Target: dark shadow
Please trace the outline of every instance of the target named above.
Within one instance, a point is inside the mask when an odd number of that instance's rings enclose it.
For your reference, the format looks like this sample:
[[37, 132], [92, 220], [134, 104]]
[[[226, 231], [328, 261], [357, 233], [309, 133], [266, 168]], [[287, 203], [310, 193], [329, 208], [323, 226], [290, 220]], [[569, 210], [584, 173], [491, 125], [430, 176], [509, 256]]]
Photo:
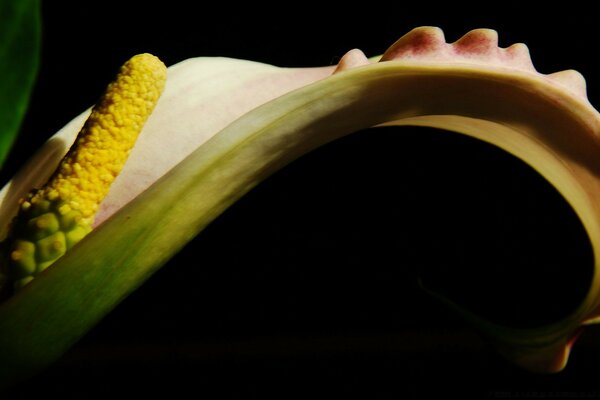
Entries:
[[[590, 390], [597, 374], [592, 361], [598, 356], [598, 344], [582, 342], [575, 350], [567, 372], [557, 375], [533, 375], [506, 363], [486, 347], [467, 324], [418, 288], [417, 277], [464, 306], [492, 320], [513, 326], [534, 326], [564, 317], [578, 305], [590, 282], [593, 260], [588, 236], [570, 206], [551, 185], [526, 164], [494, 146], [463, 136], [426, 128], [397, 127], [363, 131], [317, 149], [273, 175], [232, 206], [141, 287], [121, 303], [59, 361], [35, 379], [37, 384], [19, 386], [18, 395], [63, 393], [65, 376], [71, 377], [68, 383], [70, 393], [86, 393], [100, 381], [107, 383], [97, 390], [104, 395], [119, 385], [139, 393], [218, 393], [221, 398], [236, 398], [236, 393], [276, 393], [285, 397], [310, 398], [318, 385], [320, 393], [365, 393], [364, 398], [409, 398], [415, 393], [426, 394], [425, 398], [444, 398], [450, 393], [460, 398], [497, 398], [509, 391], [554, 390], [572, 382], [580, 393]], [[374, 389], [394, 396], [377, 397]]]

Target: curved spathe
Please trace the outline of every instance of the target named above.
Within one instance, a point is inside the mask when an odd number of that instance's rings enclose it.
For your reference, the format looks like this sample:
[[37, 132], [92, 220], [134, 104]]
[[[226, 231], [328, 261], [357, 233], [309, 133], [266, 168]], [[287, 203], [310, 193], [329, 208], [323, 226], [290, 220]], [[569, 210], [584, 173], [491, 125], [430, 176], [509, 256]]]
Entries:
[[[191, 89], [183, 80], [166, 106], [159, 105], [144, 131], [155, 140], [149, 149], [171, 141], [176, 118], [187, 136], [203, 131], [199, 145], [171, 168], [164, 166], [133, 199], [115, 194], [98, 227], [54, 265], [0, 307], [0, 355], [0, 375], [8, 380], [25, 376], [53, 361], [121, 300], [231, 204], [273, 172], [303, 154], [334, 139], [365, 128], [389, 124], [430, 126], [459, 132], [493, 143], [527, 162], [554, 185], [572, 205], [586, 229], [594, 249], [595, 271], [592, 285], [581, 306], [566, 319], [536, 329], [512, 329], [488, 323], [458, 308], [456, 309], [478, 326], [508, 358], [527, 368], [540, 371], [556, 371], [563, 368], [576, 333], [583, 324], [599, 319], [600, 297], [600, 206], [596, 200], [600, 197], [600, 116], [586, 99], [581, 75], [569, 71], [546, 75], [536, 72], [523, 45], [499, 49], [494, 30], [474, 30], [453, 44], [446, 44], [440, 29], [427, 27], [413, 30], [393, 45], [381, 58], [382, 62], [372, 63], [358, 50], [346, 55], [332, 76], [333, 68], [306, 70], [281, 69], [236, 61], [224, 62], [249, 74], [248, 79], [235, 88], [238, 94], [249, 97], [261, 88], [256, 81], [274, 84], [269, 101], [246, 107], [239, 119], [235, 112], [218, 121], [224, 128], [211, 133], [204, 130], [207, 115], [199, 112], [207, 98], [201, 94], [185, 97], [200, 78], [215, 72], [210, 67], [194, 76]], [[137, 179], [135, 161], [128, 176], [126, 171], [122, 183]], [[167, 137], [159, 138], [164, 127]]]

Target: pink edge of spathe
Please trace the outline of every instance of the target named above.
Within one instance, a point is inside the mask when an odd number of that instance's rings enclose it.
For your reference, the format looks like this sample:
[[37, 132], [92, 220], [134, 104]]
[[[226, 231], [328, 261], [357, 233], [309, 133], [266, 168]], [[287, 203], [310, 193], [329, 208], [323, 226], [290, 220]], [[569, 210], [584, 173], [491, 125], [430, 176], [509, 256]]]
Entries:
[[578, 72], [573, 70], [567, 70], [549, 74], [541, 74], [534, 68], [527, 45], [520, 43], [514, 44], [506, 48], [498, 48], [498, 35], [496, 31], [491, 29], [476, 29], [469, 32], [453, 43], [446, 43], [443, 31], [436, 27], [420, 27], [414, 29], [402, 37], [386, 50], [380, 61], [394, 61], [428, 63], [445, 63], [478, 65], [515, 70], [527, 73], [531, 73], [543, 78], [553, 84], [566, 89], [573, 94], [587, 101], [586, 85], [584, 77]]

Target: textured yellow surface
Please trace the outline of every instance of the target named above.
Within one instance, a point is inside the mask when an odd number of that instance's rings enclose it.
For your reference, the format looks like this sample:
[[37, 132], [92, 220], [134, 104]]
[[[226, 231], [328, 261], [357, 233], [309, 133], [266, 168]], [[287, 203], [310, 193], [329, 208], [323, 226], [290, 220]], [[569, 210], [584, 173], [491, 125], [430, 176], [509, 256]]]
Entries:
[[[85, 220], [91, 222], [99, 204], [106, 195], [111, 184], [121, 170], [147, 118], [152, 111], [162, 91], [166, 78], [166, 69], [159, 59], [149, 54], [142, 54], [133, 57], [123, 65], [115, 81], [110, 84], [101, 100], [93, 110], [77, 139], [76, 143], [62, 161], [58, 169], [46, 186], [33, 195], [29, 202], [34, 203], [44, 199], [52, 201], [59, 199], [65, 203], [63, 207], [79, 211]], [[29, 206], [24, 202], [23, 207]]]
[[45, 269], [91, 231], [93, 220], [99, 205], [108, 193], [111, 184], [121, 171], [138, 136], [161, 95], [166, 79], [166, 67], [158, 58], [149, 54], [140, 54], [132, 58], [122, 66], [115, 80], [111, 83], [85, 123], [74, 144], [49, 180], [42, 188], [32, 191], [21, 204], [18, 215], [13, 222], [8, 244], [8, 268], [3, 268], [17, 289], [32, 280], [35, 275]]

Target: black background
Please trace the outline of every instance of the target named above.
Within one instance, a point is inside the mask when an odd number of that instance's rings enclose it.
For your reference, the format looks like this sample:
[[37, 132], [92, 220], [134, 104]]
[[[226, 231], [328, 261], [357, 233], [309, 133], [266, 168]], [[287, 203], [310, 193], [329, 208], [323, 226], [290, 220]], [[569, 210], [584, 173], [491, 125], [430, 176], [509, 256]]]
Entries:
[[[103, 398], [110, 396], [163, 394], [175, 398], [300, 398], [357, 396], [365, 399], [428, 398], [533, 398], [543, 396], [557, 398], [600, 398], [595, 363], [600, 357], [598, 329], [588, 329], [581, 338], [564, 373], [538, 376], [521, 370], [502, 360], [469, 326], [419, 289], [416, 278], [493, 320], [511, 325], [532, 326], [558, 319], [574, 308], [589, 281], [592, 257], [585, 233], [571, 209], [552, 187], [522, 162], [484, 143], [433, 129], [397, 128], [359, 132], [309, 154], [273, 176], [222, 215], [141, 288], [123, 302], [54, 366], [9, 394], [9, 398], [27, 398], [42, 394], [67, 398]], [[473, 28], [489, 27], [499, 31], [501, 47], [525, 41], [540, 73], [574, 68], [586, 75], [591, 103], [600, 102], [597, 50], [597, 14], [574, 1], [555, 9], [523, 10], [522, 2], [482, 3], [477, 7], [364, 3], [327, 5], [290, 2], [269, 5], [170, 1], [158, 4], [105, 2], [45, 2], [42, 66], [23, 134], [1, 176], [5, 181], [37, 146], [96, 99], [121, 63], [137, 52], [152, 52], [169, 65], [194, 56], [223, 56], [255, 60], [286, 67], [332, 65], [348, 50], [357, 47], [370, 56], [382, 53], [391, 43], [416, 26], [433, 25], [443, 28], [450, 43]]]

